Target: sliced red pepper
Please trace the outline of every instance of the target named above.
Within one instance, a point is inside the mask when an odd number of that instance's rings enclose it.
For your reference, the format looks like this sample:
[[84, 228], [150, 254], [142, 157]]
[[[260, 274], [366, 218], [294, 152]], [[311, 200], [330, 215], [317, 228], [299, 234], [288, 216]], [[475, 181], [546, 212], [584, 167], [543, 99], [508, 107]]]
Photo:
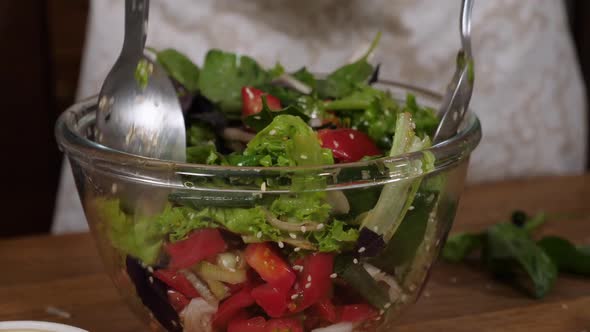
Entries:
[[242, 112], [242, 116], [245, 117], [255, 114], [260, 113], [263, 107], [262, 100], [262, 95], [265, 95], [266, 99], [266, 103], [271, 110], [278, 110], [282, 109], [279, 99], [273, 96], [258, 89], [251, 87], [247, 86], [242, 88], [241, 92], [243, 105]]
[[321, 299], [310, 308], [312, 312], [319, 316], [323, 320], [331, 323], [335, 323], [339, 321], [338, 312], [337, 314], [337, 309], [333, 304], [329, 298]]
[[378, 311], [369, 305], [365, 303], [360, 303], [362, 304], [357, 304], [345, 305], [340, 308], [340, 314], [341, 318], [340, 319], [341, 321], [352, 322], [366, 321], [367, 320], [376, 318], [378, 315]]
[[264, 332], [266, 329], [266, 318], [259, 316], [248, 318], [246, 311], [241, 311], [232, 318], [233, 319], [229, 322], [227, 332]]
[[171, 289], [170, 288], [167, 292], [168, 300], [169, 302], [172, 306], [177, 312], [181, 312], [189, 303], [191, 301], [182, 294], [181, 293]]
[[266, 321], [262, 316], [258, 316], [253, 318], [245, 320], [241, 320], [233, 322], [233, 321], [229, 324], [227, 332], [264, 332], [266, 329]]
[[252, 297], [253, 297], [258, 305], [263, 308], [266, 313], [271, 317], [281, 317], [285, 312], [287, 308], [288, 298], [288, 290], [284, 289], [280, 289], [273, 286], [269, 284], [264, 284], [253, 289], [251, 293]]
[[255, 243], [248, 245], [245, 251], [245, 258], [247, 262], [260, 276], [264, 281], [277, 288], [283, 290], [287, 290], [291, 288], [296, 278], [296, 276], [292, 268], [288, 265], [286, 261], [282, 259], [268, 243]]
[[186, 297], [190, 299], [200, 297], [199, 293], [185, 276], [185, 275], [179, 272], [175, 271], [161, 269], [156, 271], [152, 274], [157, 278], [166, 284], [174, 290], [180, 293]]
[[299, 312], [304, 310], [320, 300], [328, 297], [331, 290], [332, 282], [330, 276], [333, 272], [333, 268], [334, 258], [332, 254], [322, 253], [314, 253], [304, 258], [303, 265], [303, 270], [299, 275], [298, 280], [291, 294], [292, 301], [287, 305], [291, 312]]
[[369, 136], [368, 136], [362, 132], [348, 128], [342, 128], [338, 129], [326, 129], [318, 131], [318, 136], [321, 142], [323, 148], [331, 148], [334, 158], [341, 162], [352, 162], [357, 161], [366, 156], [374, 156], [379, 155], [382, 153]]
[[169, 268], [176, 269], [187, 268], [205, 259], [227, 250], [227, 246], [220, 233], [217, 229], [201, 229], [192, 233], [187, 239], [166, 245], [165, 250], [170, 257]]
[[251, 289], [245, 288], [235, 294], [231, 296], [221, 303], [217, 311], [214, 315], [212, 321], [212, 325], [219, 329], [224, 329], [232, 318], [243, 309], [248, 307], [254, 304], [255, 302], [252, 296], [250, 295]]
[[266, 332], [303, 332], [303, 328], [301, 322], [295, 319], [291, 318], [283, 318], [279, 319], [272, 319], [267, 322], [267, 327]]

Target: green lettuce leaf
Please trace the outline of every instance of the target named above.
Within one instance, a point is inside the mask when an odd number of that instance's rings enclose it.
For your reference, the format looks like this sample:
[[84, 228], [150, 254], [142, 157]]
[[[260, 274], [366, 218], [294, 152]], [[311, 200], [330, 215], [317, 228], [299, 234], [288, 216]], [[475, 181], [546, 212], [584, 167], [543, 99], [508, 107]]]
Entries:
[[152, 264], [157, 260], [163, 241], [164, 232], [160, 228], [158, 223], [152, 218], [134, 218], [123, 212], [118, 199], [112, 199], [98, 198], [91, 203], [96, 210], [99, 219], [105, 223], [105, 230], [113, 246], [124, 254], [130, 255], [140, 259], [147, 264]]
[[333, 158], [330, 150], [322, 148], [315, 132], [300, 117], [291, 115], [279, 115], [265, 128], [258, 133], [248, 144], [246, 149], [243, 153], [244, 158], [254, 158], [262, 166], [304, 166], [333, 164]]
[[169, 238], [173, 242], [181, 240], [187, 237], [194, 230], [202, 228], [210, 228], [218, 226], [210, 220], [198, 216], [193, 209], [186, 207], [174, 207], [167, 205], [164, 211], [157, 217], [156, 221], [159, 225], [162, 231], [169, 234]]
[[283, 220], [291, 221], [295, 222], [310, 221], [318, 223], [323, 223], [329, 218], [331, 207], [325, 200], [325, 192], [315, 192], [311, 193], [301, 193], [297, 195], [282, 195], [271, 203], [270, 211]]
[[322, 230], [313, 232], [308, 238], [313, 242], [317, 242], [318, 244], [319, 251], [326, 252], [330, 252], [341, 251], [353, 248], [359, 236], [359, 229], [352, 227], [348, 227], [347, 224], [334, 218], [332, 223], [325, 225]]

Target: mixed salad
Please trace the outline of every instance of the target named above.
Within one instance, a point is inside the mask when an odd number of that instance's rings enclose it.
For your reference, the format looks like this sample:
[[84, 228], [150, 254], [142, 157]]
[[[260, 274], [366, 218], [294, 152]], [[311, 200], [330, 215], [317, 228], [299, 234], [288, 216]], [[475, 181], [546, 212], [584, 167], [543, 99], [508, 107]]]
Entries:
[[[290, 173], [279, 179], [238, 179], [239, 184], [260, 188], [258, 194], [229, 199], [231, 192], [191, 190], [192, 186], [217, 188], [226, 184], [217, 179], [185, 179], [186, 190], [171, 192], [167, 206], [156, 216], [142, 217], [134, 214], [114, 195], [94, 199], [92, 203], [99, 216], [101, 229], [122, 258], [123, 265], [141, 300], [163, 327], [171, 331], [222, 331], [237, 332], [260, 331], [372, 331], [382, 322], [388, 311], [395, 310], [417, 291], [422, 282], [435, 245], [435, 213], [444, 179], [437, 177], [426, 180], [416, 179], [341, 191], [325, 190], [326, 180], [300, 173]], [[354, 162], [418, 151], [428, 148], [438, 120], [432, 109], [418, 105], [414, 96], [408, 94], [404, 103], [394, 99], [391, 94], [373, 87], [380, 69], [367, 61], [378, 40], [378, 36], [365, 55], [320, 79], [304, 68], [289, 74], [280, 64], [268, 70], [249, 57], [216, 50], [209, 50], [200, 68], [176, 50], [153, 51], [155, 58], [167, 71], [177, 87], [187, 126], [187, 158], [190, 163], [239, 166], [311, 166]], [[410, 166], [425, 172], [433, 168], [434, 156], [424, 151], [422, 160]], [[136, 73], [138, 85], [149, 81], [149, 71], [141, 63]], [[287, 188], [289, 193], [269, 194], [264, 192]]]

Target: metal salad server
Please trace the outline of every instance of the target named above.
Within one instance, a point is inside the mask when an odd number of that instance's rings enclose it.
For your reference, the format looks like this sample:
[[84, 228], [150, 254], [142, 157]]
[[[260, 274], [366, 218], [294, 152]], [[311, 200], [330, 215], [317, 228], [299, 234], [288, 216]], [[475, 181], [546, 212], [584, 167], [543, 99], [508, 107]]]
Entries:
[[[125, 31], [123, 47], [117, 60], [105, 80], [99, 95], [96, 119], [96, 140], [100, 143], [114, 149], [151, 158], [179, 161], [185, 161], [186, 157], [185, 153], [186, 143], [184, 118], [176, 92], [166, 73], [157, 63], [149, 61], [144, 55], [149, 9], [149, 0], [125, 0]], [[144, 77], [147, 81], [135, 77], [139, 64], [143, 65]]]
[[441, 120], [434, 136], [433, 143], [436, 144], [448, 139], [456, 134], [466, 112], [472, 95], [474, 80], [474, 75], [473, 60], [471, 46], [471, 17], [473, 5], [475, 0], [463, 0], [462, 5], [460, 19], [460, 31], [462, 48], [459, 52], [457, 58], [457, 67], [453, 77], [447, 88], [446, 94], [440, 107], [438, 113]]

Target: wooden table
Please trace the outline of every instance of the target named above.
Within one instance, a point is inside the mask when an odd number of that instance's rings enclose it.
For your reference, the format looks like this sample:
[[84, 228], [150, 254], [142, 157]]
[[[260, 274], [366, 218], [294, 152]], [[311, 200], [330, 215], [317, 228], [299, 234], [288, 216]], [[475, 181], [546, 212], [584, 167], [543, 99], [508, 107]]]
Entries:
[[[56, 321], [81, 327], [90, 331], [141, 331], [145, 329], [124, 304], [104, 272], [91, 238], [87, 233], [78, 235], [30, 237], [0, 241], [0, 320], [13, 320], [30, 319]], [[590, 279], [561, 275], [552, 293], [542, 301], [530, 299], [508, 286], [491, 279], [482, 271], [462, 265], [439, 263], [434, 269], [432, 277], [418, 304], [405, 312], [396, 331], [536, 331], [582, 332], [590, 330]], [[467, 189], [462, 199], [455, 230], [478, 230], [495, 221], [505, 219], [513, 209], [523, 209], [531, 213], [539, 210], [568, 216], [547, 224], [540, 233], [566, 236], [577, 243], [590, 244], [590, 174], [585, 176], [549, 178], [474, 186]], [[48, 312], [47, 307], [54, 307], [70, 314], [69, 319]], [[22, 222], [30, 222], [24, 213]]]

